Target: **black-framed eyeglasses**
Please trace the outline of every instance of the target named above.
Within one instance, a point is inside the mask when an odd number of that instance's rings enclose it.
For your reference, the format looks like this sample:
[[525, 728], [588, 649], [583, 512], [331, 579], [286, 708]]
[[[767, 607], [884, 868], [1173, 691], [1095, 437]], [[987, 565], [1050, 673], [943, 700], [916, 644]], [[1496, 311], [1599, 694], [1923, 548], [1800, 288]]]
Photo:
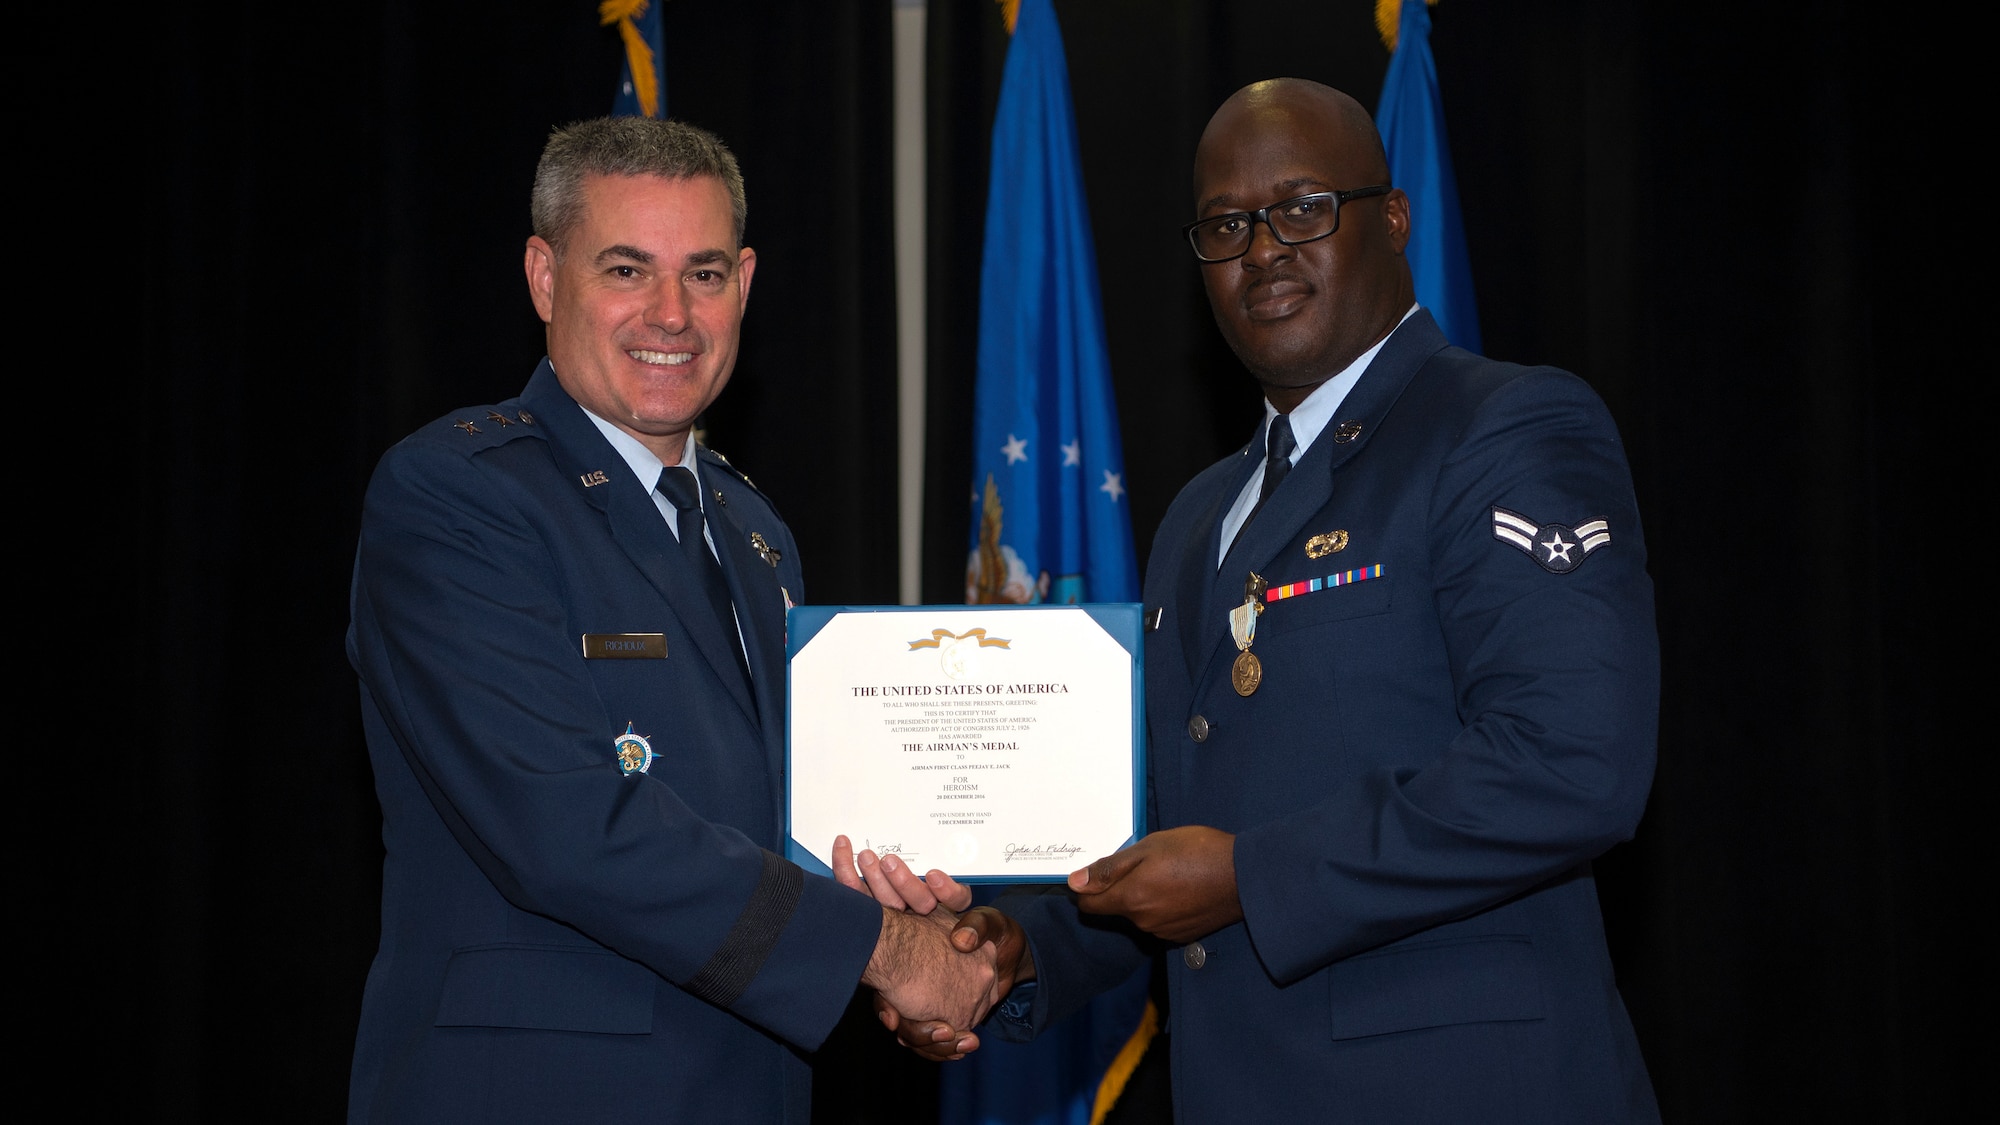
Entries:
[[1200, 220], [1185, 226], [1184, 231], [1199, 260], [1210, 263], [1232, 261], [1248, 252], [1258, 223], [1266, 223], [1280, 243], [1293, 246], [1327, 237], [1338, 230], [1340, 205], [1350, 200], [1382, 195], [1394, 190], [1389, 184], [1350, 190], [1316, 193], [1289, 199], [1252, 211], [1231, 213]]

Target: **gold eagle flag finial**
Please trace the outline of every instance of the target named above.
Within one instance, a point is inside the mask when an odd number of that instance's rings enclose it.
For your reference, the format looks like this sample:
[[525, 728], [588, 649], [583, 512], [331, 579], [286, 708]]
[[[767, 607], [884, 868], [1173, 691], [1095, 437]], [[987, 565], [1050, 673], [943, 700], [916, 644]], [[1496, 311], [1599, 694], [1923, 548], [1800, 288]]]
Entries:
[[[1386, 48], [1393, 54], [1397, 46], [1399, 36], [1401, 0], [1376, 0], [1374, 9], [1376, 26]], [[1436, 6], [1437, 0], [1425, 0], [1432, 6]]]
[[969, 604], [996, 604], [1008, 601], [1001, 593], [1007, 578], [1007, 567], [1000, 543], [1003, 515], [1003, 509], [993, 475], [989, 473], [986, 479], [981, 513], [977, 565], [972, 577]]
[[598, 6], [601, 27], [616, 24], [626, 52], [628, 67], [632, 76], [634, 94], [644, 116], [655, 119], [660, 116], [660, 99], [655, 62], [651, 48], [636, 25], [636, 20], [648, 7], [651, 0], [601, 0]]

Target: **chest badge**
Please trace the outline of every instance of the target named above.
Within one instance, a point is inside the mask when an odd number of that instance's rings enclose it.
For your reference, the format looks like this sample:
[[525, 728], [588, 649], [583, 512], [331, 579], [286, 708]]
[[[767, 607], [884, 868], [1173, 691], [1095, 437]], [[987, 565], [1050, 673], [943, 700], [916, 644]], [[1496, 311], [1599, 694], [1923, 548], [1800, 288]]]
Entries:
[[632, 723], [628, 722], [628, 729], [614, 740], [617, 761], [624, 774], [646, 773], [655, 757], [647, 737], [636, 733]]
[[1330, 532], [1316, 535], [1308, 539], [1305, 545], [1305, 551], [1308, 558], [1316, 560], [1345, 549], [1349, 540], [1348, 532], [1342, 528]]

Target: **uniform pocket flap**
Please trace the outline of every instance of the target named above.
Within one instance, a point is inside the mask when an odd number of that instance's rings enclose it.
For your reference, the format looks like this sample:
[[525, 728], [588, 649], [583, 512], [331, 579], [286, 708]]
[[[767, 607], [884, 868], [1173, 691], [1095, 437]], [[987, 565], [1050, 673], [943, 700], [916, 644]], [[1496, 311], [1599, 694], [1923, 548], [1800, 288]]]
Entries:
[[497, 946], [462, 949], [454, 953], [448, 966], [435, 1024], [439, 1026], [478, 1026], [624, 1034], [650, 1034], [658, 976], [644, 966], [606, 951], [541, 946]]
[[1258, 635], [1289, 632], [1331, 622], [1348, 620], [1381, 614], [1389, 611], [1392, 605], [1392, 582], [1385, 574], [1363, 580], [1348, 579], [1336, 585], [1322, 583], [1319, 589], [1312, 589], [1308, 583], [1271, 584], [1272, 589], [1292, 592], [1266, 602], [1257, 626]]
[[1340, 962], [1330, 968], [1332, 1037], [1337, 1040], [1466, 1023], [1541, 1019], [1544, 1014], [1544, 1003], [1531, 943], [1527, 938], [1502, 936], [1394, 948]]

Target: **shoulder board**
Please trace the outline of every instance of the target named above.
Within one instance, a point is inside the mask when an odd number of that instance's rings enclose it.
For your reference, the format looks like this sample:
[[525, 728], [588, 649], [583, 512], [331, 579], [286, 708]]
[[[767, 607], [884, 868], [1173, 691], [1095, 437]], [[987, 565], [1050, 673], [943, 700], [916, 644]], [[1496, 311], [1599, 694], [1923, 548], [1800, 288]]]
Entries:
[[518, 400], [510, 400], [505, 403], [459, 408], [426, 425], [413, 436], [441, 444], [471, 450], [493, 447], [536, 432], [537, 424], [532, 413], [520, 407]]
[[716, 466], [739, 480], [754, 491], [761, 493], [747, 475], [732, 465], [724, 455], [704, 445], [697, 445], [698, 454], [705, 454]]

